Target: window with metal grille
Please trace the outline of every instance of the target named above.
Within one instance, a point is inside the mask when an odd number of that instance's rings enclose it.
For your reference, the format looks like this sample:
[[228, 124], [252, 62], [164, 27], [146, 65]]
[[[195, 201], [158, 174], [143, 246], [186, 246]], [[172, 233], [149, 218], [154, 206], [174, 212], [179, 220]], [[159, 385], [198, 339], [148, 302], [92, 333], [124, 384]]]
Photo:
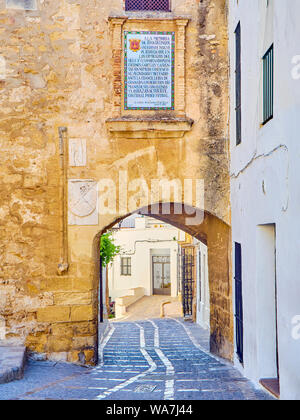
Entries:
[[235, 242], [235, 302], [236, 334], [236, 350], [239, 361], [243, 364], [243, 308], [242, 285], [242, 259], [241, 244]]
[[131, 276], [131, 258], [129, 257], [122, 257], [121, 260], [121, 275], [127, 276]]
[[235, 69], [236, 81], [235, 85], [236, 93], [236, 145], [240, 144], [242, 139], [241, 138], [241, 29], [240, 22], [237, 26], [235, 33], [236, 39], [236, 71]]
[[273, 113], [274, 91], [274, 49], [272, 45], [263, 57], [263, 125], [273, 118]]
[[127, 11], [143, 11], [147, 10], [156, 11], [165, 11], [169, 12], [170, 10], [170, 0], [126, 0], [125, 5], [126, 12]]

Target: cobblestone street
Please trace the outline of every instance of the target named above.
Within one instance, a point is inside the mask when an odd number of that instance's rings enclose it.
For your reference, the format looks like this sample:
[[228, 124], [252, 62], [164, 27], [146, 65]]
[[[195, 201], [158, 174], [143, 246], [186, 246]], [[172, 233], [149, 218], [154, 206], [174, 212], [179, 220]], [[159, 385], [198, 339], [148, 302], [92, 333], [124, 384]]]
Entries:
[[143, 321], [136, 323], [114, 323], [103, 345], [103, 363], [97, 367], [92, 369], [66, 364], [47, 362], [29, 362], [25, 371], [24, 379], [7, 384], [0, 385], [0, 399], [39, 399], [43, 400], [47, 399], [126, 400], [217, 400], [221, 399], [240, 400], [263, 400], [272, 398], [262, 391], [257, 390], [232, 367], [217, 360], [200, 347], [199, 343], [205, 339], [200, 328], [196, 324], [183, 323], [176, 320], [166, 319]]

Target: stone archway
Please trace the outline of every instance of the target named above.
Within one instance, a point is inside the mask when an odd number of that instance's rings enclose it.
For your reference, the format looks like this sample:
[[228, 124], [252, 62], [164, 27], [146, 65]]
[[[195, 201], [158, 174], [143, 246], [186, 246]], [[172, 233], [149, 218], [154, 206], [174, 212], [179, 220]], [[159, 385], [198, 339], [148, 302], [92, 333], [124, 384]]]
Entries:
[[[172, 15], [159, 15], [124, 16], [124, 0], [115, 0], [113, 10], [110, 2], [95, 2], [88, 7], [84, 5], [65, 8], [63, 2], [45, 4], [41, 17], [41, 26], [53, 44], [45, 45], [41, 60], [36, 60], [35, 51], [41, 46], [34, 25], [28, 29], [28, 37], [20, 37], [21, 47], [26, 49], [29, 38], [36, 43], [26, 65], [30, 71], [25, 73], [23, 60], [17, 69], [25, 84], [17, 88], [8, 81], [3, 84], [4, 95], [25, 106], [16, 120], [15, 107], [11, 106], [0, 124], [4, 145], [2, 156], [3, 175], [0, 223], [2, 245], [1, 249], [0, 296], [0, 314], [5, 320], [6, 338], [17, 340], [38, 356], [71, 362], [96, 363], [99, 267], [98, 262], [100, 231], [128, 213], [122, 206], [122, 191], [134, 196], [136, 180], [142, 181], [150, 191], [152, 180], [178, 180], [184, 188], [185, 181], [203, 180], [205, 184], [205, 217], [201, 226], [187, 226], [177, 214], [167, 216], [167, 221], [206, 241], [210, 248], [209, 261], [211, 274], [212, 326], [211, 348], [215, 352], [230, 358], [232, 354], [232, 317], [230, 269], [230, 201], [228, 153], [228, 80], [227, 1], [172, 0]], [[175, 33], [175, 47], [174, 110], [129, 110], [124, 108], [124, 33], [140, 31]], [[90, 198], [94, 212], [90, 215], [90, 206], [74, 212], [81, 191], [94, 192], [103, 179], [107, 181], [108, 194], [118, 196], [109, 215], [97, 211], [97, 193]], [[182, 192], [177, 196], [153, 198], [145, 197], [138, 208], [157, 201], [180, 202], [193, 202]], [[16, 61], [8, 42], [3, 52], [8, 66]], [[48, 22], [65, 16], [59, 32]], [[20, 21], [12, 23], [14, 31], [18, 31]], [[71, 20], [74, 26], [69, 40]], [[129, 180], [126, 188], [124, 173]], [[51, 67], [54, 62], [61, 65]], [[3, 11], [4, 15], [13, 11]]]
[[[231, 228], [227, 224], [208, 212], [203, 212], [203, 220], [199, 223], [195, 224], [191, 224], [187, 222], [193, 214], [202, 213], [199, 209], [196, 209], [191, 206], [171, 203], [165, 203], [141, 207], [136, 213], [150, 216], [158, 219], [176, 227], [191, 235], [205, 243], [208, 247], [208, 261], [210, 288], [210, 305], [211, 309], [210, 324], [210, 348], [212, 352], [227, 359], [232, 359], [233, 353], [233, 315], [231, 295], [232, 293], [231, 270]], [[131, 214], [128, 214], [117, 219], [106, 227], [101, 233], [103, 233], [122, 220]], [[178, 214], [178, 207], [182, 207], [182, 212]], [[98, 242], [101, 235], [97, 235], [97, 244]], [[166, 213], [166, 206], [169, 211]], [[96, 267], [100, 266], [97, 262]]]

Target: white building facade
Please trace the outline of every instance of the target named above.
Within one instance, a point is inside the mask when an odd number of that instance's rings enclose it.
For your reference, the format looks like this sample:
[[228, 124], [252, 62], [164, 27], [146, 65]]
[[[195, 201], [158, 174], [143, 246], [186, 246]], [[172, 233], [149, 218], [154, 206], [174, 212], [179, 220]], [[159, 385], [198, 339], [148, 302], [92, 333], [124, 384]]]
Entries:
[[178, 261], [179, 241], [183, 239], [185, 234], [181, 231], [169, 225], [148, 217], [139, 217], [131, 220], [129, 224], [124, 223], [119, 229], [115, 231], [113, 236], [115, 245], [122, 247], [120, 253], [108, 268], [109, 290], [110, 296], [113, 301], [117, 298], [128, 295], [129, 290], [143, 287], [145, 296], [150, 296], [156, 294], [177, 297], [179, 290]]
[[300, 118], [300, 0], [229, 0], [229, 43], [231, 70], [231, 108], [230, 127], [231, 149], [231, 184], [232, 218], [234, 298], [236, 311], [235, 322], [236, 349], [235, 364], [245, 375], [257, 384], [262, 383], [266, 385], [266, 379], [278, 384], [281, 399], [300, 399], [300, 223], [298, 218], [300, 209], [300, 140], [299, 136]]

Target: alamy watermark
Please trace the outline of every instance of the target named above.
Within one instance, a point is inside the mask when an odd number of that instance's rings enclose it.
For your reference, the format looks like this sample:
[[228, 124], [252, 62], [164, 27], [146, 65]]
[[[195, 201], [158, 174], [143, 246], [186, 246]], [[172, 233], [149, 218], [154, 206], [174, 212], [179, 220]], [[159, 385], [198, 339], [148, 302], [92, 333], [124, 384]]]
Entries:
[[297, 315], [293, 317], [292, 322], [293, 327], [292, 330], [292, 338], [295, 340], [300, 340], [300, 315]]
[[296, 55], [292, 57], [291, 64], [293, 65], [291, 73], [293, 79], [296, 80], [300, 80], [300, 55]]
[[175, 179], [170, 180], [165, 178], [159, 179], [152, 179], [147, 181], [143, 178], [137, 178], [129, 180], [128, 171], [120, 171], [117, 183], [112, 178], [101, 179], [98, 183], [98, 192], [99, 202], [98, 211], [99, 215], [116, 214], [131, 214], [142, 208], [147, 208], [148, 214], [153, 215], [168, 215], [173, 214], [180, 215], [184, 215], [186, 225], [198, 225], [202, 223], [204, 218], [204, 179]]

